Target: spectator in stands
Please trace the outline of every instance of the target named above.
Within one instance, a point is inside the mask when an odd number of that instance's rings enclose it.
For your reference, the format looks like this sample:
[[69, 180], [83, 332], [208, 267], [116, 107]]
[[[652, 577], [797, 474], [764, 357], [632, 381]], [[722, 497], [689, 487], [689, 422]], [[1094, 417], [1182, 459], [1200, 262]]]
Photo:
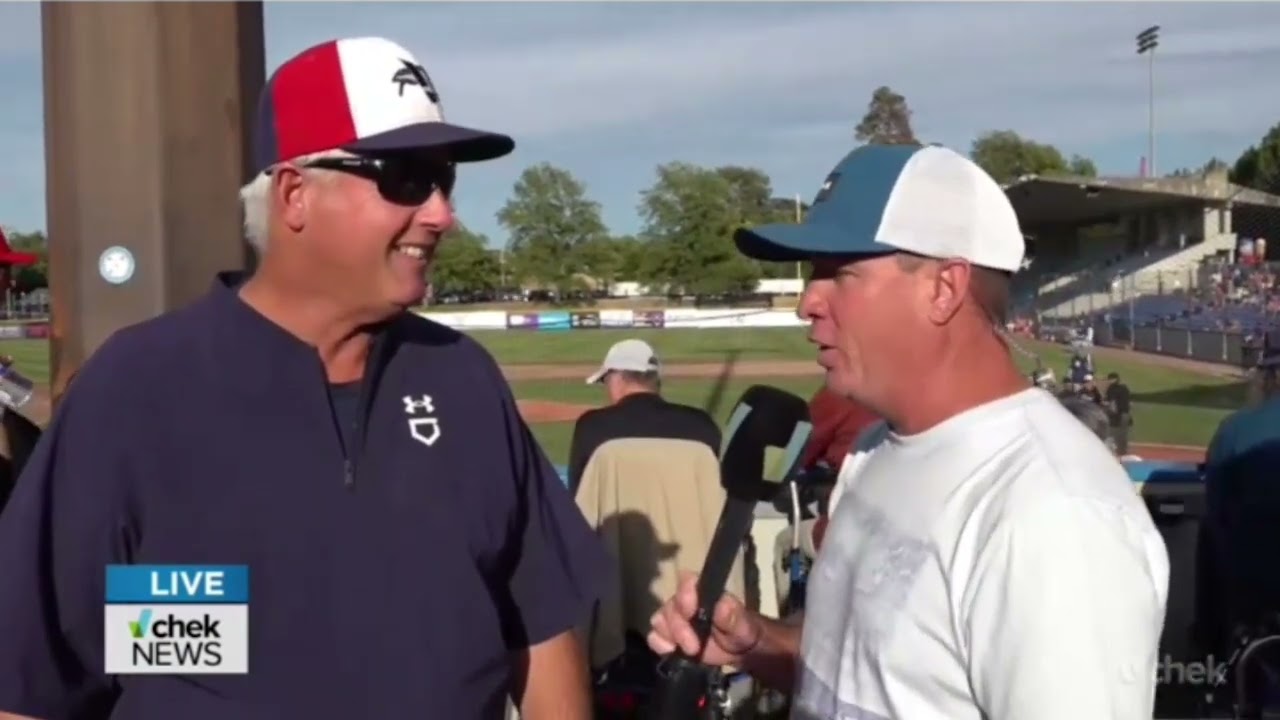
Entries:
[[1118, 455], [1123, 456], [1127, 455], [1129, 450], [1129, 435], [1133, 422], [1131, 406], [1131, 395], [1129, 387], [1123, 383], [1119, 374], [1112, 372], [1107, 375], [1107, 383], [1103, 400], [1110, 426], [1110, 435]]
[[[604, 385], [610, 405], [584, 413], [578, 420], [571, 440], [569, 482], [581, 512], [619, 564], [616, 584], [597, 608], [589, 628], [590, 664], [595, 672], [606, 672], [615, 659], [649, 654], [644, 642], [650, 616], [658, 609], [659, 599], [675, 592], [679, 569], [699, 567], [706, 556], [725, 496], [719, 471], [720, 429], [706, 411], [666, 401], [661, 395], [661, 363], [653, 347], [640, 339], [625, 339], [610, 348], [600, 368], [586, 379], [587, 383]], [[746, 584], [741, 555], [729, 582], [730, 591], [742, 595]]]

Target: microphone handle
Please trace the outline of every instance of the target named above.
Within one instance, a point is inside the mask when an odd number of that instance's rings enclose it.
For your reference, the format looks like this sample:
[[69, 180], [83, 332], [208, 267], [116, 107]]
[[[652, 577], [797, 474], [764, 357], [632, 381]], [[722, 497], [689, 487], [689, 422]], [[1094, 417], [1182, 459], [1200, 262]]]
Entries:
[[710, 634], [715, 606], [724, 593], [728, 579], [753, 522], [756, 501], [731, 496], [726, 499], [710, 543], [707, 556], [697, 582], [698, 607], [692, 619], [692, 623], [700, 641], [705, 643]]
[[[690, 622], [701, 645], [705, 644], [711, 633], [715, 605], [724, 593], [728, 578], [753, 519], [756, 502], [730, 496], [722, 509], [697, 586], [698, 607]], [[708, 690], [708, 667], [677, 649], [673, 654], [661, 659], [658, 670], [658, 682], [642, 716], [648, 720], [696, 720], [699, 716], [699, 703]]]

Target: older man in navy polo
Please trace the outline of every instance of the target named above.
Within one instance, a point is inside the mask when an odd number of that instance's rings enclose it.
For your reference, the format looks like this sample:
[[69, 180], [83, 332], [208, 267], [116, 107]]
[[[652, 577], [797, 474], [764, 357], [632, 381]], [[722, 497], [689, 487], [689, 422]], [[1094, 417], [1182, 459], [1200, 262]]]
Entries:
[[[262, 98], [256, 144], [259, 175], [243, 189], [246, 235], [260, 253], [259, 271], [250, 279], [223, 277], [197, 303], [114, 334], [83, 367], [18, 484], [0, 523], [0, 718], [170, 720], [499, 719], [510, 695], [528, 720], [586, 719], [590, 713], [588, 670], [574, 629], [588, 617], [608, 560], [525, 425], [496, 363], [475, 341], [406, 311], [424, 295], [424, 274], [453, 218], [450, 200], [456, 163], [498, 158], [514, 149], [510, 138], [444, 123], [432, 79], [406, 50], [381, 38], [328, 42], [303, 52], [275, 71]], [[246, 565], [249, 575], [247, 674], [108, 675], [103, 668], [106, 565]]]

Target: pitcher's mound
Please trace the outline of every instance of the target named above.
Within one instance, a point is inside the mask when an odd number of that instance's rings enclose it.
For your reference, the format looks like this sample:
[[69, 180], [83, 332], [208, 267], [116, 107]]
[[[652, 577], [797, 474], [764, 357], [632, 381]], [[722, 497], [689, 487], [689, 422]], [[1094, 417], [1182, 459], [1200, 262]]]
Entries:
[[574, 422], [585, 412], [594, 406], [583, 404], [541, 400], [518, 400], [517, 404], [520, 412], [526, 423], [531, 424], [550, 422]]

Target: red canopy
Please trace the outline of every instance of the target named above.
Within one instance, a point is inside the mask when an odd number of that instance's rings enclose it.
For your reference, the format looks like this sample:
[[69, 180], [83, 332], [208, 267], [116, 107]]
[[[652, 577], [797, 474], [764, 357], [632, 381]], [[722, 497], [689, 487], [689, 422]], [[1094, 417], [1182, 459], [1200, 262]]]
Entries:
[[12, 249], [5, 236], [2, 229], [0, 229], [0, 265], [19, 266], [23, 266], [35, 264], [38, 259], [38, 255], [33, 253], [19, 252]]

